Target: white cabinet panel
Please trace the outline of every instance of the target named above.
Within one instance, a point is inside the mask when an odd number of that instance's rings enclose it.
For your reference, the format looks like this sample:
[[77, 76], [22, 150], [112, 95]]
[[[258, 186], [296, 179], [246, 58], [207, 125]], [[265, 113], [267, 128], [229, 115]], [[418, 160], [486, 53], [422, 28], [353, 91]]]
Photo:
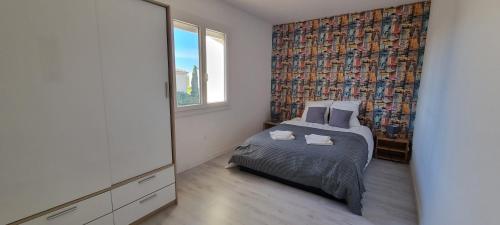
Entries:
[[0, 5], [0, 189], [0, 224], [5, 224], [103, 189], [110, 186], [110, 178], [106, 134], [102, 78], [100, 67], [99, 44], [95, 1], [65, 0], [46, 0], [42, 1], [22, 0], [1, 0]]
[[113, 214], [109, 214], [107, 215], [102, 217], [89, 223], [85, 224], [86, 225], [113, 225], [114, 223], [113, 218]]
[[82, 225], [94, 220], [102, 216], [112, 212], [110, 192], [107, 192], [64, 208], [57, 211], [30, 221], [26, 223], [22, 223], [24, 225]]
[[121, 208], [114, 212], [114, 217], [115, 225], [128, 225], [133, 222], [145, 216], [159, 208], [175, 200], [175, 183], [169, 186], [159, 190], [136, 201], [132, 203]]
[[115, 210], [142, 197], [171, 184], [175, 182], [174, 167], [172, 166], [140, 179], [136, 181], [131, 182], [127, 184], [112, 190], [113, 209]]
[[166, 9], [143, 1], [133, 0], [99, 0], [98, 7], [100, 37], [101, 43], [106, 106], [109, 134], [112, 182], [115, 183], [172, 163], [170, 125], [169, 102], [165, 95], [165, 83], [168, 79], [168, 74], [166, 24]]

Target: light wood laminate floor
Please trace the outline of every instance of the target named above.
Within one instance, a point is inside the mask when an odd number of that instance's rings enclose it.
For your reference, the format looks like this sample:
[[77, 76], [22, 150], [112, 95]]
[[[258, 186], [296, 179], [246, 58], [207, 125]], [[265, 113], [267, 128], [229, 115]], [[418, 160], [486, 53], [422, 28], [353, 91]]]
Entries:
[[274, 225], [417, 225], [417, 218], [409, 166], [386, 161], [373, 159], [365, 174], [365, 183], [367, 191], [364, 195], [363, 202], [363, 216], [358, 216], [349, 212], [345, 204], [332, 200], [254, 175], [241, 171], [237, 168], [223, 169], [231, 154], [227, 154], [178, 175], [178, 204], [168, 208], [147, 220], [141, 225], [259, 225], [263, 224]]

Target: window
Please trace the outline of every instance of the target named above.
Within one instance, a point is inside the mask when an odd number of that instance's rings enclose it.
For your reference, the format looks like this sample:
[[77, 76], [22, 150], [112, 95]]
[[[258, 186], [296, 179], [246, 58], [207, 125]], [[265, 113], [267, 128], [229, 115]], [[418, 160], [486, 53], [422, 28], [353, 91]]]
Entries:
[[227, 102], [226, 71], [226, 34], [212, 29], [205, 28], [201, 25], [196, 25], [184, 22], [178, 20], [174, 20], [174, 42], [175, 54], [176, 76], [176, 100], [178, 109], [184, 109], [199, 108], [205, 106], [222, 104]]
[[199, 40], [199, 30], [197, 26], [179, 21], [174, 21], [174, 39], [176, 74], [176, 94], [177, 106], [184, 106], [197, 105], [201, 104], [200, 92], [199, 63], [200, 65]]
[[207, 102], [210, 103], [225, 102], [225, 35], [222, 33], [208, 29], [206, 31], [206, 46], [207, 88]]

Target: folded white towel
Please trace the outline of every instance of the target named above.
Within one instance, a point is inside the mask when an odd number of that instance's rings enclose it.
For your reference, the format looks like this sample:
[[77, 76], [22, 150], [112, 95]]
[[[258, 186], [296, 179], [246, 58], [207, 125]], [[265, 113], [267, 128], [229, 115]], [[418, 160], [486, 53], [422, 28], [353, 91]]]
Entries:
[[273, 131], [269, 132], [272, 139], [275, 140], [293, 140], [296, 138], [293, 136], [293, 132], [289, 131], [285, 131], [275, 130], [277, 131]]
[[310, 145], [333, 145], [333, 143], [330, 138], [330, 136], [325, 136], [313, 134], [309, 135], [305, 135], [306, 143]]
[[296, 138], [293, 135], [289, 136], [272, 135], [271, 135], [271, 138], [274, 140], [293, 140]]
[[311, 134], [309, 135], [305, 135], [307, 139], [317, 142], [324, 142], [322, 143], [330, 141], [330, 136], [317, 135], [315, 134]]
[[291, 131], [286, 131], [278, 130], [274, 130], [276, 131], [271, 131], [270, 134], [273, 135], [288, 136], [292, 136], [293, 134], [293, 132]]

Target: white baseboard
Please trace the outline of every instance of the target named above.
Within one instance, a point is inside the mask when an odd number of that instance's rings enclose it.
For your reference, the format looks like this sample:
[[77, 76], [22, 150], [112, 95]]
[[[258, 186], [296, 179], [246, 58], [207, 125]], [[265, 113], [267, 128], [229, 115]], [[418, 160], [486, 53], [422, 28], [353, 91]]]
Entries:
[[412, 183], [413, 187], [415, 200], [416, 206], [417, 216], [418, 224], [420, 224], [421, 212], [421, 204], [419, 188], [418, 187], [416, 177], [415, 166], [413, 161], [411, 161], [410, 164], [410, 171], [412, 179]]
[[193, 165], [187, 168], [181, 169], [177, 168], [177, 174], [179, 174], [186, 171], [196, 167], [202, 164], [218, 157], [225, 154], [230, 152], [234, 150], [234, 148], [238, 145], [231, 145], [230, 147], [220, 148], [222, 150], [213, 153], [209, 155], [205, 158], [201, 160], [199, 160], [193, 163]]

